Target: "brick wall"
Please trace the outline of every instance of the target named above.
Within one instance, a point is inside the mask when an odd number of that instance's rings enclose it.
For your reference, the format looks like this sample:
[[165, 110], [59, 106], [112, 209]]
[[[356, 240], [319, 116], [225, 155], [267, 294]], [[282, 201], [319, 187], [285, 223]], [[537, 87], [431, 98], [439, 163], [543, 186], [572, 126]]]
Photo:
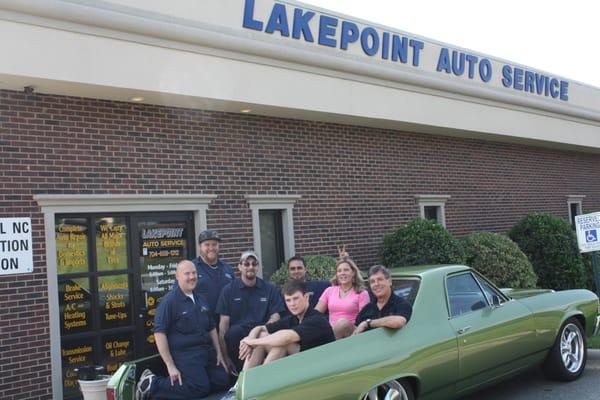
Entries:
[[377, 261], [376, 255], [383, 234], [419, 215], [415, 194], [443, 194], [452, 196], [445, 206], [448, 230], [458, 235], [481, 230], [503, 232], [530, 211], [546, 211], [567, 218], [567, 195], [587, 195], [583, 203], [584, 212], [600, 211], [600, 155], [480, 141], [313, 122], [44, 95], [0, 91], [0, 217], [33, 217], [35, 274], [0, 277], [0, 399], [40, 399], [51, 398], [47, 290], [42, 214], [32, 198], [33, 194], [92, 194], [96, 193], [145, 194], [218, 194], [208, 211], [208, 224], [225, 238], [222, 246], [225, 257], [232, 261], [240, 252], [252, 246], [251, 213], [243, 196], [250, 194], [301, 194], [294, 210], [296, 251], [301, 254], [336, 254], [335, 246], [344, 242], [363, 269]]

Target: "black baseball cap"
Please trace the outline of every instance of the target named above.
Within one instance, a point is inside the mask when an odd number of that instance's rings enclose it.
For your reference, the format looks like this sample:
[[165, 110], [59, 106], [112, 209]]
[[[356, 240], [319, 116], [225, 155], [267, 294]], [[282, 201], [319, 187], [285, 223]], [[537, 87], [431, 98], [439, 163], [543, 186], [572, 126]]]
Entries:
[[209, 230], [205, 230], [201, 232], [200, 233], [198, 237], [198, 244], [202, 243], [203, 241], [210, 240], [215, 240], [220, 242], [222, 240], [221, 239], [216, 231]]

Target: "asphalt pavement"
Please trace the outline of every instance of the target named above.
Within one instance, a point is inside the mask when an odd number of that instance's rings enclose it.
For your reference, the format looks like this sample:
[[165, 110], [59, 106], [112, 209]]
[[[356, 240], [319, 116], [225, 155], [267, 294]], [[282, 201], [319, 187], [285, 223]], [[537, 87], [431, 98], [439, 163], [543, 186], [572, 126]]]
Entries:
[[551, 381], [545, 378], [538, 368], [535, 368], [492, 387], [486, 389], [469, 396], [461, 398], [460, 400], [504, 400], [508, 399], [515, 400], [550, 400], [559, 399], [596, 400], [600, 399], [600, 350], [594, 349], [588, 350], [588, 359], [583, 375], [577, 380], [569, 383]]

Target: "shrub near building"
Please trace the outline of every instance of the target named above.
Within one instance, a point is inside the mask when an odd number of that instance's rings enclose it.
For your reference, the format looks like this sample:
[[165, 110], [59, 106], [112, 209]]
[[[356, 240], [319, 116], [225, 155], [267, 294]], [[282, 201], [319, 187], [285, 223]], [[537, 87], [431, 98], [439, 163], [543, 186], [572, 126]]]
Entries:
[[500, 287], [523, 288], [533, 288], [536, 286], [537, 278], [532, 265], [517, 244], [504, 235], [486, 232], [472, 233], [461, 240], [465, 251], [467, 265], [475, 269], [480, 272], [495, 284]]
[[466, 258], [460, 242], [456, 239], [441, 225], [431, 220], [415, 219], [384, 237], [381, 255], [383, 264], [390, 267], [432, 264], [463, 264]]
[[533, 213], [520, 220], [509, 232], [509, 237], [518, 244], [520, 248], [530, 260], [538, 277], [538, 286], [558, 290], [585, 287], [586, 277], [581, 255], [578, 249], [575, 233], [570, 225], [563, 219], [546, 213]]
[[[336, 260], [332, 257], [320, 255], [311, 255], [304, 257], [306, 264], [307, 272], [306, 276], [307, 280], [331, 280], [335, 274], [335, 268]], [[277, 286], [280, 287], [289, 279], [287, 267], [287, 263], [283, 263], [280, 268], [271, 275], [270, 281]]]

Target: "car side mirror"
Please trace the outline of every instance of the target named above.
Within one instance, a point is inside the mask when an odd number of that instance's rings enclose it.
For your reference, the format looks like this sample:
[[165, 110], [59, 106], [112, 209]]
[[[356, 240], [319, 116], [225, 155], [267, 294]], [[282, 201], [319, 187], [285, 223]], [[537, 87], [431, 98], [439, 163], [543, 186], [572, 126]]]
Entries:
[[495, 307], [501, 307], [502, 305], [502, 303], [500, 297], [494, 294], [492, 297], [492, 305]]

